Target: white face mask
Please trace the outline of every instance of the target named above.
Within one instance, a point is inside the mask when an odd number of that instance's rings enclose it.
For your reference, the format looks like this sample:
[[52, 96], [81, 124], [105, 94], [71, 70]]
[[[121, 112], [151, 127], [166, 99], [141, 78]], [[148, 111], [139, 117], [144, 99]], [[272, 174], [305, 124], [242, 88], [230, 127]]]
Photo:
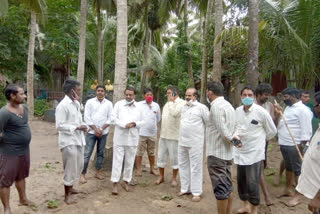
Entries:
[[209, 104], [211, 103], [211, 102], [207, 96], [206, 99]]
[[188, 101], [186, 101], [186, 103], [189, 107], [193, 102], [193, 100], [191, 99]]

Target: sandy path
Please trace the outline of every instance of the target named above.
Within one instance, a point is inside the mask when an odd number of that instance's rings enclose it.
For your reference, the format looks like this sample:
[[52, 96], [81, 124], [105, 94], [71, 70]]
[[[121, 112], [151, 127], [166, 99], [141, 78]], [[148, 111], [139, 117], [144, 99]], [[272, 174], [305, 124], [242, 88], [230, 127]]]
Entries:
[[[140, 183], [132, 188], [132, 192], [127, 193], [120, 187], [120, 196], [113, 196], [110, 194], [111, 190], [110, 172], [105, 171], [106, 179], [101, 181], [93, 178], [93, 170], [89, 168], [88, 177], [88, 183], [77, 187], [87, 193], [75, 196], [78, 202], [77, 204], [68, 206], [63, 203], [63, 185], [62, 180], [63, 172], [60, 152], [57, 145], [57, 135], [54, 124], [41, 121], [34, 121], [30, 123], [32, 131], [31, 154], [31, 167], [30, 176], [27, 180], [27, 193], [30, 199], [37, 203], [37, 209], [17, 206], [18, 202], [18, 196], [14, 187], [11, 191], [11, 205], [14, 213], [25, 214], [30, 213], [66, 213], [70, 214], [118, 213], [153, 213], [166, 214], [173, 213], [177, 214], [188, 213], [217, 213], [216, 208], [216, 202], [213, 195], [211, 185], [205, 163], [204, 168], [204, 172], [203, 199], [198, 203], [191, 203], [191, 196], [176, 197], [175, 194], [179, 192], [179, 188], [172, 188], [169, 182], [170, 174], [167, 174], [165, 183], [158, 186], [154, 184], [156, 178], [147, 172], [143, 172], [143, 177], [136, 180]], [[295, 213], [304, 214], [309, 213], [307, 209], [306, 201], [295, 208], [288, 208], [282, 202], [289, 199], [277, 199], [275, 196], [281, 192], [281, 188], [268, 185], [275, 205], [270, 207], [266, 207], [262, 196], [259, 214], [260, 213], [289, 214]], [[269, 154], [269, 167], [273, 168], [277, 167], [281, 156], [277, 145], [273, 142], [271, 151]], [[235, 196], [233, 206], [233, 214], [241, 204], [235, 186]], [[54, 209], [47, 209], [48, 201], [56, 198], [58, 207]], [[167, 201], [161, 200], [161, 196], [172, 196], [173, 200]], [[234, 184], [236, 187], [235, 170], [233, 167], [233, 178]], [[267, 180], [272, 180], [272, 176], [269, 176]]]

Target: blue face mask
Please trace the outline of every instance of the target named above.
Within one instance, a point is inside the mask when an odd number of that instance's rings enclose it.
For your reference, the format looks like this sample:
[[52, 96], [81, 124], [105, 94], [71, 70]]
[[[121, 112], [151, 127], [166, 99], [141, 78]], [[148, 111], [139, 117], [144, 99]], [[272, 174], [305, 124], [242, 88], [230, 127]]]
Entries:
[[243, 105], [248, 106], [253, 104], [253, 101], [254, 99], [250, 97], [244, 97], [246, 98], [242, 98], [241, 101]]

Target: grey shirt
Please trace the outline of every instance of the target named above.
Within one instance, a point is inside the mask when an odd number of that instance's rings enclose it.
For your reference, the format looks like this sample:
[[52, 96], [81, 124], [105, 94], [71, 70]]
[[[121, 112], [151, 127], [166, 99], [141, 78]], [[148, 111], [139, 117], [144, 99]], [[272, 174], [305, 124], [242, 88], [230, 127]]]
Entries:
[[0, 109], [0, 132], [2, 135], [0, 138], [0, 154], [11, 156], [20, 156], [29, 153], [29, 146], [31, 139], [31, 132], [28, 123], [28, 109], [24, 105], [24, 115], [21, 117], [13, 113], [8, 111], [5, 106]]

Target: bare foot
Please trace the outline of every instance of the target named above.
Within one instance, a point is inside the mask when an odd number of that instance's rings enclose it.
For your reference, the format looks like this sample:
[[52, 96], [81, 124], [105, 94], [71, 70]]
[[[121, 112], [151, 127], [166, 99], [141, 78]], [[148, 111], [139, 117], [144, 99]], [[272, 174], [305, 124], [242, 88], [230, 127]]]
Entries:
[[271, 206], [274, 205], [274, 204], [270, 198], [269, 196], [265, 198], [265, 202], [267, 206]]
[[129, 187], [128, 182], [124, 181], [123, 182], [122, 181], [120, 185], [121, 185], [124, 189], [127, 193], [128, 192], [130, 191]]
[[298, 205], [302, 202], [299, 197], [294, 197], [294, 198], [287, 202], [286, 205], [286, 206], [290, 207], [294, 207]]
[[141, 171], [136, 171], [135, 176], [138, 177], [142, 177], [142, 175]]
[[118, 195], [118, 185], [119, 184], [115, 183], [113, 185], [112, 195]]
[[200, 202], [201, 198], [200, 196], [193, 196], [192, 201], [193, 202]]
[[278, 197], [277, 195], [277, 198], [286, 197], [290, 197], [294, 196], [294, 193], [288, 190], [284, 190]]
[[164, 182], [164, 177], [161, 176], [157, 179], [156, 184], [158, 185]]
[[176, 187], [178, 185], [176, 180], [172, 180], [171, 185], [172, 187]]
[[23, 200], [20, 200], [19, 202], [19, 206], [35, 206], [35, 203], [27, 199]]
[[183, 196], [184, 195], [190, 195], [192, 193], [188, 192], [180, 192], [176, 195], [179, 197]]
[[155, 169], [151, 169], [150, 171], [150, 175], [151, 174], [155, 176], [158, 176], [159, 175], [156, 171]]
[[81, 191], [80, 191], [76, 189], [72, 188], [71, 190], [71, 194], [82, 194], [85, 192]]
[[5, 208], [4, 210], [4, 214], [11, 214], [11, 209], [9, 208]]
[[95, 175], [95, 179], [96, 178], [100, 180], [103, 180], [104, 178], [100, 173], [96, 173]]
[[245, 206], [246, 207], [240, 208], [241, 209], [237, 210], [237, 214], [240, 214], [251, 213], [251, 209], [249, 207]]
[[79, 184], [83, 184], [87, 183], [87, 181], [84, 174], [81, 174], [79, 181]]
[[65, 198], [64, 202], [68, 205], [72, 204], [76, 204], [77, 202], [73, 200], [72, 200], [70, 196], [69, 196], [65, 197]]

